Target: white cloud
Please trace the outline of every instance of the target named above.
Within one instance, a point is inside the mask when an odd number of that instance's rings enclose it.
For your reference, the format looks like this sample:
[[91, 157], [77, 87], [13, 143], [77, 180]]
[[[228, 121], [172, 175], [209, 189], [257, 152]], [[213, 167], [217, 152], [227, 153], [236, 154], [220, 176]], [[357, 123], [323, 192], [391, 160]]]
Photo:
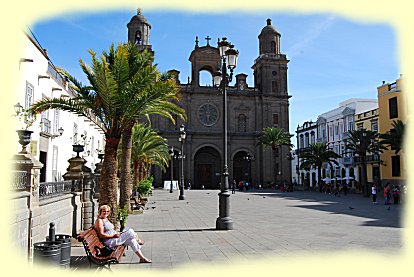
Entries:
[[300, 41], [295, 44], [289, 49], [285, 52], [289, 53], [289, 57], [292, 58], [297, 55], [302, 53], [301, 52], [307, 47], [307, 45], [316, 39], [326, 30], [333, 24], [336, 18], [336, 16], [334, 15], [330, 15], [322, 21], [312, 29], [307, 32], [304, 37], [302, 37]]

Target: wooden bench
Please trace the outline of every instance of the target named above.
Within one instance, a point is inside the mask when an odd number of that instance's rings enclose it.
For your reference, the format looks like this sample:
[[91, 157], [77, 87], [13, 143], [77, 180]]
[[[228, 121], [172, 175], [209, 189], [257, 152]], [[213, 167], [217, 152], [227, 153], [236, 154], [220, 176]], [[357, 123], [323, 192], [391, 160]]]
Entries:
[[140, 209], [144, 210], [144, 208], [148, 200], [147, 198], [143, 198], [135, 196], [132, 196], [130, 200], [131, 210]]
[[99, 248], [105, 247], [98, 236], [98, 234], [94, 227], [91, 227], [86, 230], [82, 232], [77, 236], [77, 240], [83, 243], [84, 248], [91, 267], [92, 263], [93, 263], [99, 266], [103, 266], [108, 265], [109, 270], [111, 263], [119, 263], [120, 259], [123, 255], [125, 251], [125, 245], [121, 245], [116, 247], [110, 255], [106, 256], [99, 256]]

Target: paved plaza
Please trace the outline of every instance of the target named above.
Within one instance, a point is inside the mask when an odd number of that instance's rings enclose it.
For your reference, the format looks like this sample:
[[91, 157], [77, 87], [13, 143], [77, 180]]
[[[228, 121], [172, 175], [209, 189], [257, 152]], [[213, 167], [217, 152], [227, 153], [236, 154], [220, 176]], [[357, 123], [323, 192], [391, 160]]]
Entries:
[[[145, 244], [142, 248], [143, 253], [152, 260], [153, 264], [139, 264], [139, 260], [129, 248], [126, 252], [126, 256], [122, 257], [120, 264], [111, 265], [111, 269], [115, 272], [122, 269], [165, 270], [177, 269], [187, 265], [208, 264], [232, 264], [241, 261], [256, 260], [273, 257], [278, 259], [300, 255], [317, 255], [321, 253], [337, 253], [343, 250], [362, 250], [389, 255], [401, 253], [404, 246], [402, 238], [402, 215], [403, 205], [383, 206], [382, 197], [379, 198], [379, 204], [373, 205], [370, 199], [354, 194], [338, 197], [328, 194], [313, 192], [282, 192], [271, 190], [255, 190], [244, 192], [237, 192], [230, 197], [231, 215], [234, 223], [233, 230], [225, 231], [215, 231], [215, 222], [218, 215], [218, 190], [185, 190], [185, 200], [178, 200], [178, 191], [155, 190], [149, 201], [143, 214], [135, 214], [128, 217], [127, 224], [139, 233]], [[72, 248], [72, 256], [71, 269], [77, 270], [89, 269], [89, 264], [85, 258], [83, 247], [75, 243]]]

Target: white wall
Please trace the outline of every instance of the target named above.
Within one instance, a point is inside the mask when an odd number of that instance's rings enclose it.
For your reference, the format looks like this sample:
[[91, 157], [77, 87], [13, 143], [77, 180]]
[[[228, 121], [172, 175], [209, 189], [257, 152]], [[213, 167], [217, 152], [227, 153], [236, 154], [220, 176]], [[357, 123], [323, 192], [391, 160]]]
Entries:
[[[28, 129], [33, 131], [32, 140], [28, 150], [40, 161], [40, 151], [47, 152], [46, 167], [46, 181], [54, 181], [52, 177], [53, 153], [53, 148], [57, 149], [57, 153], [56, 166], [57, 176], [61, 176], [65, 173], [68, 166], [67, 160], [76, 154], [72, 151], [73, 131], [74, 122], [78, 127], [78, 141], [81, 135], [86, 131], [89, 139], [93, 137], [94, 141], [92, 146], [92, 141], [85, 147], [85, 151], [82, 155], [87, 161], [86, 165], [93, 170], [99, 161], [96, 150], [99, 143], [99, 148], [103, 151], [104, 143], [104, 136], [91, 122], [82, 117], [63, 111], [59, 111], [59, 122], [58, 126], [64, 129], [63, 135], [58, 137], [53, 138], [49, 136], [41, 136], [40, 131], [41, 114], [39, 114], [35, 123]], [[18, 102], [24, 107], [25, 105], [26, 85], [28, 81], [33, 87], [33, 98], [34, 102], [42, 99], [43, 96], [50, 97], [70, 96], [66, 84], [54, 80], [48, 72], [48, 68], [49, 60], [39, 48], [22, 31], [22, 39], [25, 43], [24, 51], [20, 58], [32, 59], [34, 62], [22, 62], [20, 63], [18, 84], [14, 93], [14, 103]], [[51, 122], [51, 129], [50, 133], [53, 135], [57, 134], [53, 127], [55, 120], [55, 115], [54, 110], [49, 110], [48, 118]], [[13, 131], [16, 138], [14, 148], [16, 152], [20, 151], [17, 134]], [[21, 129], [18, 118], [14, 117], [16, 129]], [[50, 78], [39, 78], [39, 75], [43, 76], [47, 76]], [[87, 153], [88, 149], [90, 152], [89, 156]], [[12, 106], [11, 113], [13, 113]]]

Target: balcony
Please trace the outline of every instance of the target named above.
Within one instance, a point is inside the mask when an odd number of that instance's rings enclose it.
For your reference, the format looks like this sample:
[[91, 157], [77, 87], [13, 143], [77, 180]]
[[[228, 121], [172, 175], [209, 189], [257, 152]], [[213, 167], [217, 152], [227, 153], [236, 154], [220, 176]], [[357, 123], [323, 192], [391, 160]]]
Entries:
[[[376, 154], [372, 155], [367, 155], [366, 158], [366, 162], [369, 163], [380, 163], [381, 159], [380, 161], [380, 156], [379, 154]], [[354, 157], [355, 159], [355, 163], [361, 163], [361, 157], [359, 156]]]
[[354, 162], [354, 157], [343, 157], [341, 160], [342, 164], [345, 165], [352, 165]]

